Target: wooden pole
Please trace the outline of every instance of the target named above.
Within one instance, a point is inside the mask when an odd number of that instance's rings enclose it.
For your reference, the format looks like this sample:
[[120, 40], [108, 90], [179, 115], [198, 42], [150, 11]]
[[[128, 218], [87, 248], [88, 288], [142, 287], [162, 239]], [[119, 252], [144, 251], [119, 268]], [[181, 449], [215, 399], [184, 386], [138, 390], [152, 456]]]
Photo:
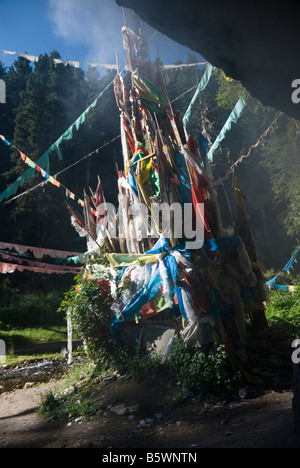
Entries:
[[68, 339], [67, 343], [68, 359], [67, 364], [70, 365], [72, 364], [72, 359], [73, 361], [72, 354], [72, 310], [70, 306], [67, 311], [67, 337]]

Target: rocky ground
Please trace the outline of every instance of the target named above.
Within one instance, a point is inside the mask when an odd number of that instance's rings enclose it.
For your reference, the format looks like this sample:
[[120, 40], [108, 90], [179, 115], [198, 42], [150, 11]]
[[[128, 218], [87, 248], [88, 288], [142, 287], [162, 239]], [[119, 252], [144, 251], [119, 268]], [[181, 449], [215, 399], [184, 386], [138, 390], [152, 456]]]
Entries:
[[[300, 436], [294, 433], [294, 424], [292, 382], [291, 349], [287, 350], [288, 340], [277, 331], [273, 331], [260, 337], [258, 346], [256, 341], [258, 337], [251, 337], [250, 343], [258, 354], [252, 353], [253, 383], [247, 383], [240, 393], [238, 401], [207, 404], [191, 398], [177, 405], [172, 404], [172, 389], [166, 382], [154, 381], [152, 385], [127, 379], [123, 376], [108, 378], [95, 390], [94, 398], [102, 399], [108, 403], [102, 416], [95, 420], [89, 421], [80, 418], [61, 422], [44, 420], [38, 414], [37, 409], [45, 395], [55, 386], [59, 385], [67, 366], [65, 359], [50, 362], [38, 361], [17, 369], [0, 369], [0, 383], [2, 390], [0, 397], [0, 448], [69, 448], [124, 449], [181, 449], [192, 450], [202, 448], [300, 448]], [[44, 381], [43, 385], [35, 386], [40, 381]], [[269, 345], [276, 341], [276, 347]]]

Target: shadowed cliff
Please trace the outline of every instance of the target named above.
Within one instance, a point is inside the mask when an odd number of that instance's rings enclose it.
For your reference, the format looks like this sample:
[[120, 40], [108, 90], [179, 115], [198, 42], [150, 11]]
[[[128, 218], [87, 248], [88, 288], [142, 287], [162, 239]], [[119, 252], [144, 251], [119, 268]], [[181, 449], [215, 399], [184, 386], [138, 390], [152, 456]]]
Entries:
[[296, 79], [300, 79], [300, 43], [299, 39], [300, 1], [291, 0], [270, 3], [264, 0], [245, 1], [237, 0], [226, 2], [219, 0], [115, 0], [118, 5], [133, 9], [144, 21], [165, 35], [199, 53], [214, 65], [224, 70], [226, 75], [240, 81], [249, 92], [266, 106], [270, 106], [300, 120], [300, 104], [292, 103], [292, 82]]

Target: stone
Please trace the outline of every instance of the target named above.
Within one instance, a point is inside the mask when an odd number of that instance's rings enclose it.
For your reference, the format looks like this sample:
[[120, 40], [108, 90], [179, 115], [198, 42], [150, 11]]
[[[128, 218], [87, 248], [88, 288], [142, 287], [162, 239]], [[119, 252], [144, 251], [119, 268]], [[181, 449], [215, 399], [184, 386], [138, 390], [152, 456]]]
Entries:
[[107, 384], [108, 384], [112, 383], [117, 380], [117, 376], [115, 375], [110, 375], [106, 377], [103, 380], [104, 383]]
[[33, 387], [34, 385], [34, 383], [32, 382], [26, 382], [24, 386], [25, 389], [29, 389]]
[[129, 413], [129, 409], [128, 408], [125, 404], [121, 403], [122, 404], [119, 404], [110, 408], [111, 411], [116, 414], [122, 416]]
[[138, 411], [139, 407], [139, 406], [137, 403], [136, 405], [132, 405], [128, 407], [128, 413], [131, 414], [132, 414]]

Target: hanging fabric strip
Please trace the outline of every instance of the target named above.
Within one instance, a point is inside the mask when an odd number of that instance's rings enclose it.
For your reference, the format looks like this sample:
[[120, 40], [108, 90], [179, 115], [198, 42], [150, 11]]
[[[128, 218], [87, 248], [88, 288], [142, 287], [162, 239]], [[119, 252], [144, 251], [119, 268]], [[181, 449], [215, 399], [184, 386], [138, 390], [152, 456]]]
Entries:
[[[48, 173], [49, 171], [49, 156], [52, 151], [56, 150], [59, 160], [63, 159], [59, 146], [63, 141], [72, 139], [73, 135], [73, 130], [75, 127], [78, 131], [83, 122], [84, 122], [91, 109], [95, 107], [98, 101], [109, 88], [115, 83], [113, 79], [104, 89], [92, 103], [79, 117], [59, 139], [36, 161], [37, 165]], [[5, 199], [9, 198], [17, 192], [18, 188], [24, 184], [25, 180], [30, 179], [34, 176], [34, 170], [30, 168], [22, 174], [19, 178], [3, 191], [0, 195], [0, 202]]]
[[[281, 271], [288, 272], [292, 269], [295, 262], [297, 262], [297, 257], [299, 253], [299, 249], [297, 247], [289, 261]], [[268, 286], [271, 290], [271, 288], [278, 289], [282, 289], [287, 291], [289, 288], [286, 286], [277, 285], [275, 284], [279, 276], [279, 274], [273, 278], [267, 282], [266, 281], [266, 286]]]
[[118, 68], [117, 64], [106, 64], [93, 62], [89, 62], [89, 66], [92, 67], [102, 67], [107, 69], [108, 70], [117, 70]]
[[17, 55], [22, 57], [30, 61], [38, 62], [39, 58], [38, 56], [31, 55], [25, 54], [14, 52], [3, 50], [2, 49], [2, 53], [5, 55]]
[[234, 108], [224, 126], [214, 143], [208, 152], [207, 155], [208, 160], [211, 162], [213, 161], [213, 155], [215, 151], [218, 147], [221, 142], [225, 137], [227, 132], [231, 129], [232, 124], [237, 122], [246, 104], [246, 102], [244, 99], [240, 98], [237, 102]]
[[72, 269], [76, 268], [73, 270], [79, 273], [80, 272], [80, 268], [61, 265], [56, 265], [44, 263], [19, 257], [16, 255], [10, 255], [6, 253], [2, 252], [0, 252], [0, 257], [5, 260], [12, 262], [16, 262], [20, 264], [26, 263], [29, 267], [33, 267], [43, 269], [49, 269], [49, 268], [54, 271], [61, 272]]
[[[16, 55], [24, 58], [28, 60], [29, 61], [37, 62], [39, 61], [39, 57], [37, 56], [26, 54], [14, 52], [10, 51], [2, 50], [2, 53], [5, 55]], [[73, 66], [76, 68], [80, 68], [80, 64], [79, 61], [73, 61], [60, 59], [56, 59], [54, 58], [53, 60], [55, 64], [65, 63], [69, 65]]]
[[58, 59], [53, 59], [54, 63], [57, 64], [65, 63], [69, 65], [74, 66], [76, 68], [80, 68], [80, 63], [78, 61], [74, 61]]
[[16, 270], [22, 272], [25, 270], [30, 271], [37, 273], [52, 274], [70, 274], [77, 275], [80, 271], [80, 269], [75, 267], [65, 267], [64, 269], [60, 270], [59, 270], [51, 265], [49, 265], [46, 267], [33, 267], [14, 264], [0, 262], [0, 274], [14, 273]]
[[198, 97], [200, 92], [205, 89], [210, 80], [212, 74], [215, 68], [215, 67], [210, 64], [209, 63], [204, 73], [196, 91], [186, 112], [183, 118], [183, 123], [185, 127], [186, 127], [190, 118], [193, 105], [194, 105]]
[[207, 62], [198, 62], [200, 63], [183, 64], [165, 65], [164, 64], [161, 68], [166, 70], [171, 69], [175, 69], [188, 67], [192, 67], [205, 65], [209, 65], [209, 63]]
[[64, 259], [68, 257], [78, 256], [82, 256], [83, 253], [74, 252], [70, 251], [65, 251], [49, 249], [42, 248], [29, 246], [3, 242], [0, 241], [0, 249], [3, 250], [13, 250], [13, 249], [21, 255], [30, 250], [35, 257], [36, 258], [40, 259], [44, 256], [49, 256], [52, 258], [62, 258]]
[[296, 259], [299, 253], [299, 249], [296, 249], [296, 250], [292, 257], [287, 264], [283, 269], [282, 271], [288, 272], [292, 269], [294, 264], [296, 261]]

